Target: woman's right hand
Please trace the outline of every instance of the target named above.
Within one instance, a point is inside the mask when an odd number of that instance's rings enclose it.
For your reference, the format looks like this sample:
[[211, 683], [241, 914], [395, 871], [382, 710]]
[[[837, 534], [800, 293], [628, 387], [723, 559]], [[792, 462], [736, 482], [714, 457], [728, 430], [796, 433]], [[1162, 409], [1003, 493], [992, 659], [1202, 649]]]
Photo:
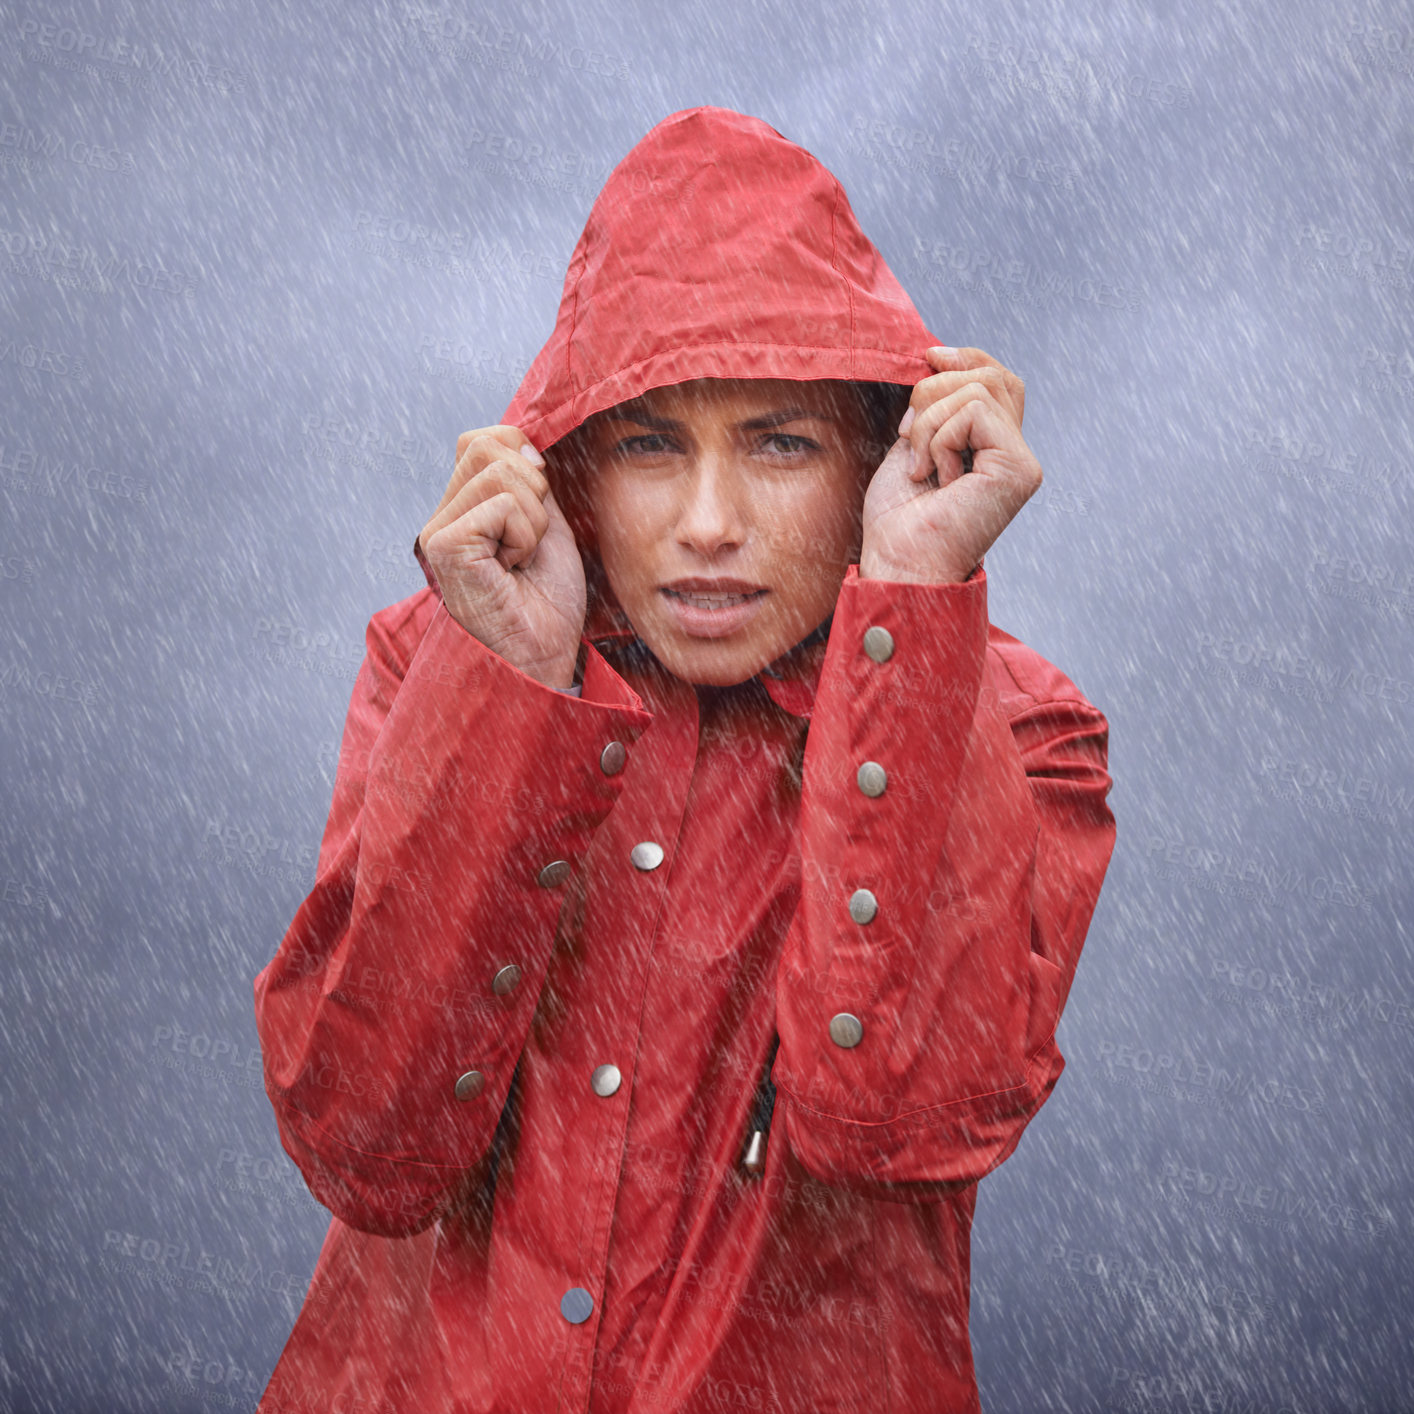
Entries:
[[586, 584], [582, 560], [571, 529], [556, 503], [543, 469], [544, 460], [516, 427], [499, 425], [464, 433], [458, 438], [456, 467], [440, 504], [418, 537], [452, 618], [489, 649], [546, 686], [561, 688], [572, 686], [586, 609]]

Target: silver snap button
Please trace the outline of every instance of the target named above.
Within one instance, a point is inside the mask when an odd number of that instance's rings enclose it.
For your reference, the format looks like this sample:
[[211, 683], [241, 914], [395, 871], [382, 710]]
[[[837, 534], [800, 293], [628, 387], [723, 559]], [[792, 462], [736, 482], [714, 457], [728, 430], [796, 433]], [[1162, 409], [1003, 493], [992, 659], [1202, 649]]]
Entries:
[[581, 1324], [592, 1315], [594, 1303], [591, 1293], [583, 1287], [571, 1287], [561, 1299], [560, 1308], [563, 1317], [572, 1324]]
[[859, 889], [851, 897], [849, 903], [849, 914], [856, 923], [866, 924], [872, 921], [876, 915], [878, 907], [876, 898], [872, 892], [866, 889]]
[[591, 1085], [597, 1096], [610, 1097], [620, 1088], [622, 1076], [618, 1068], [611, 1064], [604, 1064], [595, 1068], [591, 1077]]
[[863, 648], [868, 657], [878, 664], [888, 660], [894, 652], [894, 639], [890, 632], [881, 626], [870, 626], [863, 635]]
[[886, 788], [887, 776], [885, 769], [878, 762], [866, 761], [859, 768], [857, 774], [857, 782], [860, 789], [865, 795], [872, 798], [880, 796]]
[[542, 869], [537, 877], [538, 884], [544, 888], [554, 888], [565, 882], [571, 874], [571, 866], [569, 862], [564, 860], [557, 860], [547, 865]]
[[455, 1093], [457, 1100], [462, 1101], [470, 1100], [481, 1093], [485, 1084], [485, 1076], [481, 1071], [471, 1070], [462, 1075], [457, 1081], [455, 1087]]
[[506, 995], [513, 991], [518, 985], [522, 977], [522, 972], [519, 966], [511, 964], [499, 969], [495, 974], [492, 981], [492, 991], [497, 995]]
[[601, 769], [605, 775], [612, 776], [622, 771], [626, 763], [627, 752], [623, 743], [618, 741], [612, 741], [601, 752], [600, 763]]
[[655, 842], [649, 841], [636, 844], [631, 851], [631, 860], [634, 866], [642, 871], [650, 871], [658, 867], [662, 863], [665, 856], [663, 848]]
[[858, 1045], [862, 1039], [862, 1023], [858, 1017], [845, 1011], [833, 1016], [829, 1024], [829, 1033], [834, 1043], [843, 1048], [852, 1048]]

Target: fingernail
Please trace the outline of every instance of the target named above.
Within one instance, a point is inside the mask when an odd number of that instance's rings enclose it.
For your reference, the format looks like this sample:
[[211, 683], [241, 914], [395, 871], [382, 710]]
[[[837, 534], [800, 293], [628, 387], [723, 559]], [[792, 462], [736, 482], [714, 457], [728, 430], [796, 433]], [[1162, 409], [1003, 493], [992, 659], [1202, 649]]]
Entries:
[[545, 464], [543, 456], [528, 442], [524, 442], [519, 450], [520, 454], [539, 468], [543, 468]]
[[916, 417], [916, 410], [910, 406], [905, 413], [902, 418], [898, 428], [898, 434], [906, 437]]
[[935, 346], [929, 351], [947, 357], [951, 357], [957, 353], [957, 349], [950, 346]]

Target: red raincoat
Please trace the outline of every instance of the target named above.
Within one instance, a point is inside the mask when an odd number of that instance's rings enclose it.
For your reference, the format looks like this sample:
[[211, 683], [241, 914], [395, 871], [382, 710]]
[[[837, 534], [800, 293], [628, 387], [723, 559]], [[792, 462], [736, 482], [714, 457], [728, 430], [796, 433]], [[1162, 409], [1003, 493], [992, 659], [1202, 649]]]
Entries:
[[[959, 585], [862, 581], [851, 565], [827, 624], [745, 685], [701, 692], [663, 670], [605, 596], [591, 602], [581, 696], [546, 688], [484, 647], [448, 615], [434, 584], [371, 618], [313, 888], [254, 988], [266, 1081], [283, 1145], [333, 1219], [303, 1308], [260, 1406], [261, 1413], [540, 1414], [544, 1411], [953, 1411], [979, 1408], [968, 1334], [969, 1234], [978, 1181], [1010, 1155], [1065, 1064], [1053, 1038], [1113, 845], [1104, 718], [1060, 671], [988, 622], [986, 571]], [[821, 164], [760, 120], [701, 107], [666, 118], [615, 169], [574, 248], [555, 329], [503, 417], [543, 449], [593, 413], [659, 385], [705, 376], [919, 381], [932, 337]], [[858, 1045], [836, 1044], [830, 1022], [845, 1012], [863, 1023]], [[865, 795], [856, 774], [866, 760], [886, 768], [883, 794]], [[743, 1161], [756, 1132], [765, 1133], [764, 1168]]]

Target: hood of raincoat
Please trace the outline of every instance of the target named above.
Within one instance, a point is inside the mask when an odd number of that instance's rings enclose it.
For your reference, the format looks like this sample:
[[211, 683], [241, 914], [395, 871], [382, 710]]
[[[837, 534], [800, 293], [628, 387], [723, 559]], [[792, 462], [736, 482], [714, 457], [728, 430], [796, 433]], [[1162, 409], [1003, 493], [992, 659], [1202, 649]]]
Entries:
[[[594, 414], [656, 388], [698, 378], [831, 379], [911, 385], [934, 372], [923, 351], [938, 342], [876, 248], [861, 229], [841, 184], [818, 159], [760, 119], [712, 105], [681, 110], [662, 120], [617, 164], [594, 203], [568, 265], [555, 326], [501, 418], [544, 451]], [[591, 589], [585, 635], [602, 639], [635, 637], [580, 529]], [[799, 646], [814, 644], [828, 629], [828, 620]]]
[[905, 291], [859, 225], [841, 185], [819, 160], [760, 119], [706, 105], [674, 113], [657, 124], [613, 170], [592, 208], [569, 262], [554, 330], [527, 372], [503, 418], [543, 450], [594, 414], [657, 387], [704, 377], [882, 381], [911, 385], [934, 371], [923, 356], [926, 347], [943, 342], [929, 332]]

